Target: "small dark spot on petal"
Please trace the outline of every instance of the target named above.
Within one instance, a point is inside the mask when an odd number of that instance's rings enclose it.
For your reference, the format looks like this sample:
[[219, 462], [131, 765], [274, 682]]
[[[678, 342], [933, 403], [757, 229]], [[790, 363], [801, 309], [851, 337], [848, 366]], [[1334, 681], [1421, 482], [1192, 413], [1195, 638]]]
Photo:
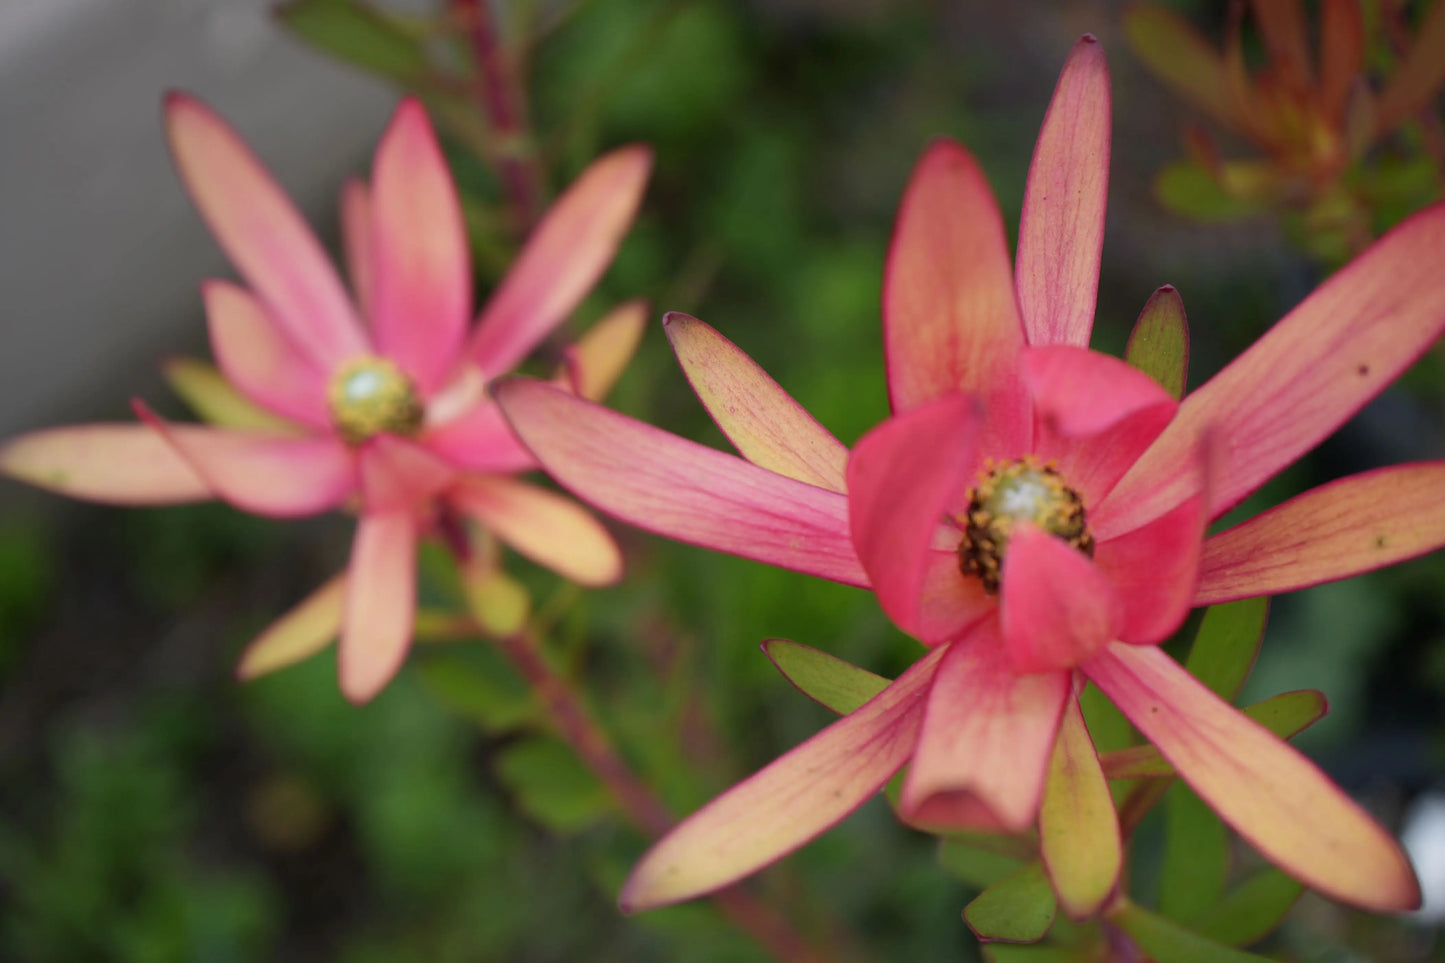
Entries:
[[1356, 368], [1356, 372], [1358, 376], [1363, 377], [1369, 376], [1370, 368], [1368, 364], [1361, 363]]
[[1384, 549], [1387, 545], [1387, 537], [1382, 534], [1375, 536], [1374, 544], [1377, 549]]

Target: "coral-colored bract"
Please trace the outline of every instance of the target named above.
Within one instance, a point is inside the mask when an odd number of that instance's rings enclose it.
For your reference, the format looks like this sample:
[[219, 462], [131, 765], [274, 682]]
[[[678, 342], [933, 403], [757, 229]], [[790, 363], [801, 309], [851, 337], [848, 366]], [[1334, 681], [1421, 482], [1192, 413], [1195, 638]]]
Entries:
[[[1102, 243], [1110, 126], [1107, 70], [1098, 44], [1084, 37], [1066, 64], [1035, 150], [1012, 269], [999, 210], [976, 163], [964, 148], [942, 140], [925, 152], [903, 198], [884, 283], [885, 344], [893, 415], [848, 451], [733, 345], [699, 321], [674, 314], [666, 325], [685, 372], [745, 461], [678, 439], [536, 382], [513, 381], [496, 390], [508, 418], [545, 467], [576, 494], [624, 520], [679, 539], [872, 589], [895, 622], [931, 651], [874, 699], [696, 813], [643, 857], [621, 897], [634, 910], [688, 899], [755, 871], [836, 823], [911, 761], [900, 804], [905, 818], [929, 828], [1024, 830], [1036, 823], [1048, 773], [1055, 772], [1042, 843], [1054, 884], [1070, 914], [1086, 917], [1108, 899], [1118, 870], [1118, 845], [1083, 854], [1067, 849], [1070, 813], [1100, 813], [1102, 775], [1074, 705], [1078, 684], [1092, 678], [1217, 811], [1266, 855], [1323, 893], [1377, 911], [1416, 905], [1419, 887], [1399, 846], [1307, 759], [1210, 692], [1156, 647], [1197, 603], [1289, 590], [1369, 570], [1445, 543], [1444, 508], [1391, 497], [1423, 469], [1399, 468], [1349, 482], [1339, 497], [1310, 494], [1280, 508], [1295, 525], [1260, 524], [1246, 537], [1205, 538], [1205, 525], [1337, 428], [1417, 357], [1445, 328], [1445, 289], [1434, 266], [1445, 253], [1445, 208], [1415, 216], [1313, 294], [1246, 353], [1182, 402], [1121, 361], [1088, 350]], [[1361, 486], [1378, 497], [1359, 522], [1311, 516], [1368, 498]], [[1428, 533], [1398, 550], [1369, 537], [1378, 526]], [[1331, 543], [1327, 558], [1310, 552], [1293, 534], [1316, 530]], [[1233, 574], [1241, 565], [1265, 573], [1256, 581]]]
[[[206, 106], [182, 94], [166, 101], [167, 135], [182, 178], [206, 221], [248, 286], [212, 280], [203, 289], [215, 359], [232, 386], [261, 409], [254, 418], [271, 428], [244, 430], [166, 424], [138, 403], [145, 425], [104, 425], [54, 429], [11, 440], [0, 453], [0, 468], [15, 476], [74, 496], [124, 504], [163, 504], [217, 496], [247, 511], [274, 516], [302, 516], [342, 506], [357, 508], [361, 518], [345, 580], [328, 584], [260, 638], [242, 661], [242, 675], [255, 675], [308, 655], [340, 633], [340, 688], [354, 702], [369, 700], [394, 676], [411, 641], [415, 608], [415, 554], [419, 538], [470, 519], [485, 526], [518, 551], [583, 584], [609, 583], [620, 575], [620, 554], [607, 532], [576, 503], [508, 476], [536, 467], [484, 389], [488, 380], [508, 371], [568, 316], [606, 268], [636, 212], [652, 161], [645, 147], [624, 147], [596, 161], [552, 207], [471, 329], [471, 266], [459, 198], [422, 105], [409, 99], [400, 104], [377, 150], [371, 181], [348, 183], [342, 198], [344, 243], [355, 296], [349, 294], [299, 213], [236, 134]], [[589, 398], [605, 394], [632, 350], [646, 311], [635, 302], [620, 308], [572, 350], [561, 383]]]

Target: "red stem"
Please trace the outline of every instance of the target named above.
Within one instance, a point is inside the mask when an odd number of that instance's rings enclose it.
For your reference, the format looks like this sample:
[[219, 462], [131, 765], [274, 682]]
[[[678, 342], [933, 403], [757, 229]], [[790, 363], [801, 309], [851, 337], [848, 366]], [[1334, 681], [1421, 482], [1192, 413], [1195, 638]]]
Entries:
[[[533, 637], [525, 631], [498, 640], [499, 646], [540, 699], [561, 736], [600, 779], [620, 805], [627, 818], [651, 838], [661, 837], [676, 823], [660, 799], [634, 775], [626, 762], [585, 708], [579, 694], [549, 665]], [[838, 959], [810, 945], [781, 914], [738, 885], [711, 894], [713, 902], [734, 923], [779, 960], [789, 963], [829, 963]]]
[[498, 173], [509, 203], [516, 233], [523, 237], [537, 223], [542, 211], [544, 175], [532, 144], [527, 122], [522, 90], [518, 82], [511, 57], [500, 43], [489, 0], [452, 0], [454, 15], [469, 37], [477, 75], [477, 100], [488, 118], [496, 141]]

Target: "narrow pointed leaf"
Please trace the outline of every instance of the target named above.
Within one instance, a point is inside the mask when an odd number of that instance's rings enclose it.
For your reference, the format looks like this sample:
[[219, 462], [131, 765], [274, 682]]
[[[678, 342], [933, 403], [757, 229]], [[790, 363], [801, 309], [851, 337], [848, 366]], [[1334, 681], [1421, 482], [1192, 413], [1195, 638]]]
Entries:
[[1053, 754], [1041, 804], [1039, 822], [1041, 857], [1061, 907], [1070, 918], [1080, 920], [1092, 918], [1113, 892], [1123, 863], [1122, 842], [1113, 800], [1076, 698], [1068, 699]]
[[[1244, 714], [1282, 738], [1291, 738], [1324, 716], [1328, 708], [1324, 695], [1316, 690], [1297, 690], [1280, 694], [1242, 709]], [[1174, 775], [1174, 768], [1153, 745], [1142, 745], [1109, 752], [1100, 757], [1107, 779], [1167, 776]]]
[[1365, 29], [1360, 0], [1324, 0], [1320, 8], [1320, 43], [1321, 53], [1319, 95], [1323, 109], [1327, 116], [1340, 116], [1356, 80], [1360, 77], [1365, 55]]
[[1445, 488], [1445, 461], [1396, 466], [1360, 474], [1319, 487], [1208, 539], [1204, 544], [1196, 605], [1249, 595], [1279, 593], [1344, 578], [1410, 558], [1445, 546], [1445, 504], [1440, 497]]
[[1268, 598], [1253, 598], [1208, 608], [1205, 614], [1185, 664], [1186, 669], [1200, 681], [1224, 699], [1232, 701], [1248, 677], [1262, 643], [1269, 607]]
[[1173, 286], [1165, 285], [1154, 292], [1142, 310], [1130, 335], [1125, 350], [1125, 360], [1154, 379], [1176, 400], [1182, 398], [1186, 389], [1189, 357], [1189, 332], [1186, 313], [1180, 296]]
[[1391, 75], [1377, 102], [1375, 118], [1377, 134], [1384, 134], [1425, 108], [1439, 92], [1445, 80], [1445, 6], [1437, 3], [1430, 5], [1410, 47]]
[[1242, 947], [1258, 942], [1275, 930], [1303, 892], [1304, 886], [1277, 868], [1269, 867], [1252, 876], [1229, 893], [1212, 908], [1189, 923], [1189, 927], [1203, 936], [1229, 946]]
[[834, 491], [844, 491], [848, 449], [820, 424], [743, 351], [705, 323], [675, 311], [664, 318], [665, 329], [689, 381], [719, 427], [744, 457], [761, 467]]
[[762, 648], [777, 669], [798, 689], [820, 704], [841, 715], [854, 711], [879, 694], [892, 681], [836, 657], [799, 643], [783, 639], [770, 639], [762, 642]]
[[426, 49], [420, 39], [400, 29], [370, 5], [353, 0], [292, 0], [278, 8], [277, 15], [281, 22], [299, 38], [328, 54], [368, 72], [381, 74], [406, 84], [413, 83], [426, 74], [428, 67]]
[[634, 525], [695, 544], [854, 585], [867, 585], [867, 579], [854, 551], [848, 525], [845, 497], [759, 468], [739, 458], [681, 439], [545, 384], [519, 379], [500, 384], [494, 392], [515, 429], [554, 478], [590, 503]]
[[285, 433], [302, 433], [300, 426], [258, 405], [242, 394], [227, 380], [214, 365], [193, 358], [173, 357], [161, 362], [162, 373], [168, 385], [200, 419], [214, 426]]
[[1255, 0], [1252, 9], [1269, 54], [1271, 71], [1281, 76], [1287, 84], [1297, 90], [1305, 89], [1311, 84], [1313, 73], [1309, 45], [1309, 34], [1303, 0]]
[[249, 680], [299, 662], [322, 650], [336, 640], [340, 627], [345, 596], [345, 574], [335, 576], [273, 623], [245, 649], [236, 668], [238, 679]]
[[1223, 124], [1238, 128], [1240, 124], [1238, 109], [1230, 95], [1223, 58], [1196, 29], [1178, 14], [1157, 3], [1134, 3], [1124, 13], [1125, 36], [1131, 48], [1150, 70], [1179, 94]]
[[1057, 902], [1042, 864], [1036, 861], [1031, 863], [987, 889], [966, 906], [963, 912], [964, 919], [980, 940], [1031, 943], [1042, 939], [1052, 925], [1057, 911]]
[[1165, 842], [1163, 860], [1160, 872], [1159, 911], [1168, 918], [1186, 924], [1218, 903], [1224, 893], [1228, 863], [1228, 838], [1223, 823], [1186, 784], [1174, 784], [1165, 796]]
[[1123, 901], [1107, 915], [1110, 922], [1124, 931], [1157, 963], [1270, 963], [1266, 958], [1227, 947], [1209, 940], [1129, 901]]

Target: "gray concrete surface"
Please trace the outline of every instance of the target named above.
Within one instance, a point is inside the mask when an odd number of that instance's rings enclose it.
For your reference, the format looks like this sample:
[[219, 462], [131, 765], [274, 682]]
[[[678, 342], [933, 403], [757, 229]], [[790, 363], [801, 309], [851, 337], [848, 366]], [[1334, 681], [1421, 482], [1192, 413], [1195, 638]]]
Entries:
[[0, 0], [0, 436], [76, 418], [123, 417], [126, 394], [142, 386], [154, 390], [154, 363], [162, 354], [203, 350], [204, 330], [197, 285], [204, 277], [233, 275], [182, 191], [163, 145], [160, 100], [166, 89], [181, 88], [206, 99], [241, 131], [329, 241], [335, 237], [335, 194], [346, 173], [361, 170], [397, 96], [384, 84], [329, 61], [287, 37], [268, 15], [269, 0]]

